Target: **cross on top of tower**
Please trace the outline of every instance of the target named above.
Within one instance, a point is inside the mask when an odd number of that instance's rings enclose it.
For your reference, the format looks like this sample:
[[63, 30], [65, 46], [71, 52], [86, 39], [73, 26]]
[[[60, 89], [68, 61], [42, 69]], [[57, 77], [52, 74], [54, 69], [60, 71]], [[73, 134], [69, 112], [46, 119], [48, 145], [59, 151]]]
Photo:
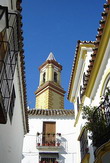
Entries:
[[52, 52], [51, 51], [47, 59], [48, 60], [55, 60], [56, 62], [56, 60]]

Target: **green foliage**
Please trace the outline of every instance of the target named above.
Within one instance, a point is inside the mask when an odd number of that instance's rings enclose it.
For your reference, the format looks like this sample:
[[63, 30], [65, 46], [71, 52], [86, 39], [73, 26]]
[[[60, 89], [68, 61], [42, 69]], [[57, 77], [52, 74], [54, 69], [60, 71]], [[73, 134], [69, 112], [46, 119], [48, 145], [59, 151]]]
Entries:
[[[90, 131], [91, 131], [92, 134], [91, 135], [90, 139], [94, 140], [93, 141], [93, 145], [97, 147], [100, 146], [101, 142], [103, 141], [103, 142], [107, 140], [108, 138], [107, 136], [110, 130], [110, 122], [109, 123], [107, 118], [108, 116], [106, 110], [105, 112], [105, 107], [107, 110], [107, 106], [109, 109], [110, 105], [110, 101], [109, 99], [110, 93], [110, 89], [107, 88], [107, 92], [106, 90], [105, 96], [103, 96], [102, 100], [99, 107], [93, 106], [95, 107], [85, 106], [84, 106], [82, 110], [83, 112], [83, 118], [87, 120], [86, 125], [85, 123], [85, 128]], [[110, 120], [110, 118], [108, 119]]]
[[83, 119], [86, 119], [87, 121], [85, 126], [87, 130], [88, 129], [90, 131], [92, 131], [94, 126], [93, 117], [94, 112], [96, 109], [96, 107], [92, 107], [87, 106], [83, 107], [82, 112], [83, 110]]

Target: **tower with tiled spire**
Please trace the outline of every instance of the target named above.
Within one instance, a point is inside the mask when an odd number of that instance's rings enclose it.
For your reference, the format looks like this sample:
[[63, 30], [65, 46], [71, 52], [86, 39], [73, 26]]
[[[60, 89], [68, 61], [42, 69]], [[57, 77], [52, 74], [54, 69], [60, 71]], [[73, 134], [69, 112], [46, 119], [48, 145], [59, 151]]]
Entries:
[[61, 73], [62, 67], [56, 60], [52, 52], [51, 52], [48, 57], [46, 61], [39, 67], [40, 75], [39, 87], [35, 93], [36, 97], [36, 103], [35, 108], [38, 109], [64, 109], [64, 95], [65, 91], [64, 90], [61, 86]]

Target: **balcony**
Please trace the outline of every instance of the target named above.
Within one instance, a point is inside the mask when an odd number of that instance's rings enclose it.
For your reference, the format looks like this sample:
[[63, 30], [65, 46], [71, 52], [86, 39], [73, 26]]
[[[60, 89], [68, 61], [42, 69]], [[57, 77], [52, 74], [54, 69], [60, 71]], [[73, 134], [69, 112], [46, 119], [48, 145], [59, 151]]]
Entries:
[[38, 149], [56, 149], [61, 148], [61, 133], [53, 134], [55, 133], [46, 133], [48, 134], [41, 133], [37, 133], [37, 139], [36, 143], [38, 143], [36, 145]]
[[102, 145], [110, 140], [110, 90], [108, 90], [108, 92], [106, 96], [105, 95], [104, 100], [98, 108], [97, 107], [93, 114], [93, 121], [95, 125], [94, 124], [93, 137], [92, 135], [93, 139], [93, 144], [96, 148], [96, 149], [100, 147]]
[[83, 118], [87, 120], [86, 124], [85, 125], [86, 130], [89, 130], [91, 134], [89, 137], [92, 141], [92, 144], [94, 148], [95, 162], [93, 163], [97, 163], [102, 162], [102, 158], [107, 159], [107, 156], [109, 152], [110, 146], [110, 88], [107, 88], [105, 91], [105, 95], [103, 96], [101, 101], [99, 107], [93, 106], [95, 107], [89, 106], [84, 106], [83, 109]]
[[19, 50], [19, 25], [20, 27], [18, 17], [20, 16], [16, 13], [8, 13], [8, 22], [9, 26], [7, 30], [6, 28], [1, 32], [0, 33], [0, 123], [1, 123], [5, 124], [7, 121], [7, 112], [9, 109], [11, 98], [12, 91], [13, 85], [13, 80], [15, 69], [15, 68], [17, 61], [17, 54]]
[[[95, 163], [103, 162], [102, 161], [102, 159], [105, 163], [108, 159], [109, 160], [108, 158], [110, 146], [110, 90], [109, 88], [105, 96], [103, 101], [99, 107], [94, 111], [93, 116], [93, 120], [94, 124], [96, 121], [97, 126], [95, 127], [94, 128], [92, 137], [93, 141], [93, 145], [94, 145], [96, 149], [95, 150]], [[106, 161], [103, 160], [105, 159]]]
[[90, 134], [89, 138], [92, 139], [93, 145], [94, 146], [96, 150], [104, 144], [108, 142], [109, 141], [110, 143], [110, 90], [108, 87], [107, 89], [104, 96], [103, 97], [100, 103], [99, 107], [93, 106], [95, 107], [85, 106], [83, 108], [83, 118], [87, 120], [86, 125], [85, 123], [86, 130], [87, 128], [90, 132], [91, 130], [91, 136]]

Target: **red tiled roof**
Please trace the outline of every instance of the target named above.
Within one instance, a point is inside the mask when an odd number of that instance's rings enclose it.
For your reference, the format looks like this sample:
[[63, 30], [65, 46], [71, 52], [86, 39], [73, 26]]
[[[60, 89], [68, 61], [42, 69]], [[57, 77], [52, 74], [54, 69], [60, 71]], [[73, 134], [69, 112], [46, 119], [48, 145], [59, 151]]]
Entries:
[[92, 41], [84, 41], [78, 40], [77, 43], [75, 53], [74, 59], [72, 67], [72, 70], [70, 78], [69, 86], [68, 91], [67, 98], [69, 98], [69, 95], [72, 84], [72, 79], [74, 74], [74, 70], [76, 62], [78, 55], [79, 45], [82, 44], [94, 44], [94, 42]]
[[88, 81], [89, 81], [93, 66], [94, 66], [95, 61], [98, 51], [98, 49], [100, 44], [101, 38], [103, 34], [104, 29], [106, 22], [108, 13], [110, 10], [110, 0], [109, 0], [105, 3], [107, 4], [104, 4], [104, 12], [102, 12], [102, 18], [99, 23], [100, 25], [100, 26], [97, 31], [98, 31], [98, 34], [96, 36], [96, 40], [94, 44], [95, 44], [95, 48], [93, 48], [93, 54], [91, 54], [91, 60], [89, 62], [88, 69], [86, 75], [87, 73], [86, 77], [87, 77], [85, 81], [86, 87], [84, 88], [83, 86], [83, 92], [84, 94], [87, 87]]
[[74, 72], [74, 68], [76, 63], [78, 50], [80, 42], [81, 43], [91, 43], [95, 44], [95, 48], [93, 48], [93, 54], [91, 54], [91, 58], [90, 62], [88, 66], [88, 69], [86, 75], [86, 80], [84, 81], [85, 85], [83, 87], [83, 93], [85, 92], [87, 85], [88, 82], [90, 77], [91, 73], [96, 57], [98, 50], [99, 45], [101, 40], [101, 38], [103, 34], [104, 29], [106, 22], [108, 13], [110, 10], [110, 0], [107, 0], [106, 4], [104, 4], [104, 11], [102, 13], [102, 18], [99, 23], [100, 23], [100, 27], [97, 29], [98, 33], [96, 37], [96, 41], [92, 42], [91, 41], [87, 42], [85, 41], [81, 42], [83, 41], [78, 41], [76, 48], [75, 55], [73, 63], [71, 75], [70, 80], [68, 92], [67, 98], [69, 98], [69, 95], [72, 83], [72, 79]]
[[74, 116], [74, 110], [70, 110], [60, 109], [34, 109], [32, 110], [28, 110], [28, 115], [35, 115], [40, 116], [38, 115], [49, 116]]
[[19, 10], [18, 19], [19, 23], [21, 26], [19, 28], [19, 36], [18, 40], [19, 38], [20, 50], [20, 57], [21, 67], [22, 73], [21, 71], [22, 76], [23, 90], [24, 102], [25, 114], [26, 124], [27, 132], [29, 132], [28, 116], [27, 107], [27, 97], [26, 88], [26, 84], [25, 69], [24, 54], [23, 45], [24, 47], [23, 43], [23, 39], [24, 39], [22, 35], [23, 34], [22, 27], [22, 17], [21, 13], [22, 9], [21, 4], [22, 0], [17, 0], [16, 5], [18, 12]]

